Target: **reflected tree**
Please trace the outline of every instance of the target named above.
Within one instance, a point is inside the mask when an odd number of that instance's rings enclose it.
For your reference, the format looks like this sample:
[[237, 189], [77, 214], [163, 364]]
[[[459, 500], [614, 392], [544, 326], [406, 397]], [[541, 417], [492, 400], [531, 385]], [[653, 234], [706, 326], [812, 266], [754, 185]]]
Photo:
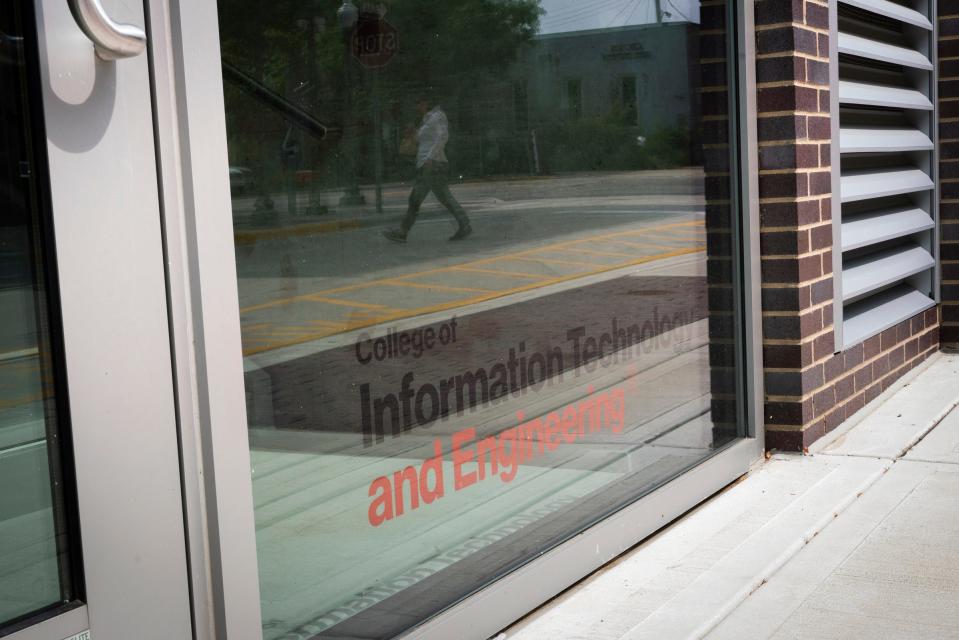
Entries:
[[[371, 75], [378, 72], [387, 137], [397, 137], [403, 125], [411, 124], [414, 95], [429, 86], [446, 100], [468, 106], [485, 85], [501, 77], [534, 39], [542, 11], [538, 0], [394, 0], [374, 4], [353, 0], [361, 12], [386, 8], [385, 18], [398, 30], [399, 52], [385, 69], [346, 74], [344, 64], [357, 64], [348, 57], [335, 15], [343, 0], [219, 0], [221, 50], [224, 64], [235, 67], [295, 105], [306, 110], [335, 132], [352, 125], [364, 142], [359, 153], [366, 153], [372, 132]], [[260, 175], [280, 170], [277, 151], [288, 126], [281, 114], [269, 111], [248, 92], [227, 82], [225, 89], [232, 161], [257, 166]], [[308, 139], [303, 141], [306, 164], [316, 171], [330, 171], [322, 165], [339, 150], [337, 135], [323, 142]], [[350, 122], [344, 122], [344, 104], [350, 105]], [[352, 87], [345, 86], [352, 75]], [[353, 93], [347, 103], [347, 90]]]

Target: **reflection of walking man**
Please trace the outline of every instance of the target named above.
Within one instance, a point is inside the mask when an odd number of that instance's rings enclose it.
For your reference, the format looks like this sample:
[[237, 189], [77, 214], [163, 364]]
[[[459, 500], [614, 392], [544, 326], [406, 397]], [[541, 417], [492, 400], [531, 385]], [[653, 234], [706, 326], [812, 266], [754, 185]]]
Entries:
[[422, 117], [422, 123], [416, 134], [417, 147], [416, 164], [416, 178], [409, 198], [407, 212], [401, 223], [400, 228], [384, 231], [383, 235], [391, 241], [403, 243], [416, 220], [421, 205], [431, 191], [436, 198], [453, 216], [458, 224], [458, 230], [448, 239], [453, 240], [461, 240], [470, 235], [472, 231], [468, 217], [451, 192], [448, 185], [449, 165], [445, 152], [445, 147], [449, 138], [449, 126], [447, 117], [439, 105], [424, 97], [417, 102], [417, 111]]

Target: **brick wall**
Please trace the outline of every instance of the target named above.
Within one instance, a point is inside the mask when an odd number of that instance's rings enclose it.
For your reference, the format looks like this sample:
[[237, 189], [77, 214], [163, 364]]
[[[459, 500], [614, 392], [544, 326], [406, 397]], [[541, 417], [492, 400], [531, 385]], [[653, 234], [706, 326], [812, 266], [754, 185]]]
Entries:
[[758, 134], [759, 139], [763, 330], [764, 342], [766, 445], [770, 449], [801, 450], [845, 420], [938, 348], [938, 311], [933, 309], [892, 328], [842, 353], [834, 353], [832, 287], [832, 202], [831, 198], [828, 4], [826, 0], [756, 0], [756, 13]]
[[959, 347], [959, 0], [940, 0], [938, 4], [939, 26], [939, 63], [940, 159], [941, 197], [940, 211], [941, 229], [942, 289], [942, 343]]

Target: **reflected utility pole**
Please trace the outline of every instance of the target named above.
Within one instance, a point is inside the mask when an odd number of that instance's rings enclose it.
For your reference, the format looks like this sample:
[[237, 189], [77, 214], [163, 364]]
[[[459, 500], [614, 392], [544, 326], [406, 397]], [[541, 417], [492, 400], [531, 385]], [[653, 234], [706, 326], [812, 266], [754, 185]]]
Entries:
[[337, 12], [338, 22], [343, 35], [344, 47], [344, 73], [345, 81], [343, 135], [342, 147], [344, 148], [347, 168], [347, 183], [345, 192], [338, 203], [342, 206], [355, 206], [365, 204], [365, 199], [358, 189], [356, 167], [356, 154], [355, 133], [352, 129], [353, 109], [352, 100], [353, 84], [351, 39], [359, 17], [359, 10], [349, 0], [345, 0]]
[[373, 104], [374, 144], [375, 199], [377, 213], [383, 213], [383, 195], [382, 191], [383, 176], [382, 119], [381, 109], [380, 70], [373, 70]]
[[[325, 23], [320, 14], [320, 0], [313, 0], [308, 13], [307, 36], [307, 97], [309, 113], [316, 113], [318, 102], [318, 78], [316, 42], [318, 33], [325, 30]], [[325, 207], [321, 204], [319, 179], [317, 174], [318, 168], [318, 151], [316, 141], [311, 142], [309, 157], [310, 179], [307, 210], [309, 214], [316, 215], [325, 213]]]
[[351, 52], [356, 56], [360, 65], [367, 70], [367, 75], [371, 74], [372, 89], [373, 142], [376, 212], [383, 213], [383, 199], [382, 190], [384, 169], [383, 162], [381, 78], [382, 70], [398, 52], [398, 35], [395, 28], [384, 19], [388, 8], [382, 3], [377, 5], [365, 4], [354, 33], [354, 48]]

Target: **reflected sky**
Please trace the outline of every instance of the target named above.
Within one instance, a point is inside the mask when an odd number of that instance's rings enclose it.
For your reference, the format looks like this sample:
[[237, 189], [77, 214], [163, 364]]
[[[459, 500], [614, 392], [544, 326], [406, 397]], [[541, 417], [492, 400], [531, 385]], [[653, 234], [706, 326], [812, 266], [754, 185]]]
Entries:
[[[656, 0], [541, 0], [541, 4], [546, 13], [542, 18], [540, 32], [544, 34], [645, 24], [656, 22]], [[699, 22], [699, 0], [660, 0], [664, 21], [677, 22]]]

